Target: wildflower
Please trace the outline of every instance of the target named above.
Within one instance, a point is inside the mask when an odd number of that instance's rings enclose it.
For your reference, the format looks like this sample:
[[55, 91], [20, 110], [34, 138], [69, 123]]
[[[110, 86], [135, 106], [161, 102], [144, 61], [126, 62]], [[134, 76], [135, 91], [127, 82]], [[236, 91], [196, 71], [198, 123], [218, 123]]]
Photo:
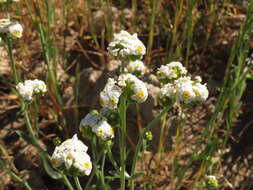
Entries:
[[108, 47], [108, 51], [115, 57], [120, 56], [124, 58], [128, 56], [136, 56], [139, 58], [140, 58], [145, 54], [146, 50], [145, 46], [143, 44], [138, 38], [136, 33], [132, 35], [127, 32], [122, 30], [121, 32], [114, 34], [114, 38], [113, 39], [110, 43]]
[[44, 82], [44, 81], [36, 79], [32, 81], [31, 80], [33, 87], [33, 89], [35, 93], [43, 93], [47, 92], [47, 87], [45, 83]]
[[100, 98], [99, 101], [101, 106], [103, 107], [107, 107], [108, 108], [113, 109], [117, 108], [117, 103], [118, 105], [120, 94], [121, 96], [121, 91], [120, 87], [116, 85], [116, 81], [114, 80], [115, 79], [109, 78], [104, 89], [100, 94]]
[[175, 97], [176, 93], [176, 90], [173, 84], [169, 83], [165, 85], [160, 89], [160, 93], [159, 95], [161, 99], [170, 98], [170, 99]]
[[8, 19], [0, 19], [0, 33], [2, 33], [9, 34], [11, 37], [20, 38], [22, 37], [23, 29], [22, 25], [20, 25], [20, 24], [16, 22], [12, 22]]
[[215, 176], [210, 175], [206, 177], [206, 186], [208, 190], [211, 190], [219, 188], [218, 187], [218, 182]]
[[125, 87], [126, 87], [128, 84], [132, 92], [131, 99], [137, 102], [137, 103], [141, 103], [145, 102], [148, 96], [148, 92], [144, 82], [139, 79], [135, 76], [131, 74], [121, 74], [119, 77], [119, 84]]
[[180, 62], [172, 62], [166, 65], [163, 65], [159, 68], [157, 72], [158, 78], [161, 82], [165, 83], [170, 82], [179, 78], [186, 75], [187, 71], [185, 67], [184, 68]]
[[8, 27], [8, 31], [9, 33], [12, 37], [21, 38], [22, 36], [23, 31], [23, 27], [18, 23], [11, 23]]
[[106, 118], [100, 114], [96, 113], [90, 113], [86, 115], [84, 119], [82, 119], [80, 126], [80, 130], [83, 132], [85, 132], [85, 128], [90, 127], [92, 132], [96, 134], [99, 137], [104, 140], [106, 140], [114, 138], [114, 130], [109, 123], [108, 123]]
[[208, 97], [209, 92], [208, 91], [205, 83], [204, 85], [200, 83], [193, 83], [193, 90], [196, 96], [196, 100], [201, 102], [205, 101]]
[[24, 100], [28, 101], [32, 100], [33, 92], [33, 86], [29, 85], [23, 85], [25, 84], [21, 82], [17, 84], [16, 88], [19, 93], [23, 98]]
[[143, 62], [138, 60], [134, 61], [130, 61], [128, 65], [127, 66], [127, 71], [134, 74], [141, 75], [145, 73], [146, 71], [146, 67], [145, 67]]
[[202, 102], [206, 100], [208, 96], [208, 91], [205, 84], [204, 85], [200, 83], [192, 81], [189, 77], [182, 77], [175, 81], [176, 95], [179, 101], [186, 103], [186, 104], [192, 102]]
[[37, 79], [33, 80], [26, 80], [24, 83], [20, 82], [16, 87], [16, 88], [19, 93], [24, 99], [24, 100], [28, 101], [32, 100], [33, 93], [34, 94], [43, 95], [47, 90], [46, 84], [42, 81]]
[[82, 141], [78, 140], [78, 138], [76, 134], [72, 137], [73, 138], [64, 141], [61, 145], [57, 146], [56, 147], [53, 153], [51, 161], [52, 165], [56, 168], [60, 169], [64, 171], [68, 174], [76, 176], [81, 175], [89, 175], [91, 172], [92, 168], [92, 164], [90, 158], [90, 157], [87, 153], [88, 148]]

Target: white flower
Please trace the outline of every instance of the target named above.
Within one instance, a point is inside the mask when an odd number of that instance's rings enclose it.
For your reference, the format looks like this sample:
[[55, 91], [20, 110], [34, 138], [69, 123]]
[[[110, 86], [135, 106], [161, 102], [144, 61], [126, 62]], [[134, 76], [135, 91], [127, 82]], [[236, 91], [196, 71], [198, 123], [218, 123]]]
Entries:
[[110, 139], [114, 138], [114, 131], [110, 124], [108, 123], [106, 118], [100, 114], [96, 113], [90, 113], [86, 115], [84, 119], [83, 118], [80, 124], [80, 128], [88, 126], [91, 127], [92, 133], [93, 131], [96, 135], [104, 140]]
[[8, 19], [0, 19], [0, 33], [5, 33], [9, 34], [13, 37], [20, 38], [22, 37], [23, 29], [22, 25], [20, 25], [20, 24], [16, 22], [12, 22]]
[[114, 56], [119, 56], [124, 57], [134, 55], [138, 56], [142, 56], [145, 54], [146, 50], [145, 46], [143, 44], [138, 38], [136, 33], [132, 35], [127, 32], [122, 30], [121, 32], [114, 34], [114, 37], [112, 41], [109, 45], [108, 47], [108, 51]]
[[199, 101], [203, 102], [204, 101], [208, 98], [209, 93], [207, 89], [206, 84], [202, 85], [204, 84], [199, 83], [195, 83], [194, 85], [193, 83], [193, 90], [196, 96], [196, 100]]
[[92, 168], [92, 164], [89, 155], [87, 154], [88, 146], [84, 145], [82, 141], [78, 140], [77, 135], [74, 135], [72, 138], [65, 141], [59, 146], [56, 147], [53, 153], [51, 161], [52, 165], [57, 168], [63, 166], [68, 170], [72, 168], [76, 169], [79, 172], [84, 175], [89, 175], [91, 172]]
[[202, 78], [200, 76], [196, 76], [195, 79], [196, 82], [201, 83], [202, 82]]
[[43, 93], [47, 92], [47, 87], [45, 83], [44, 82], [44, 81], [36, 79], [31, 81], [33, 86], [33, 89], [35, 93]]
[[128, 83], [130, 87], [133, 91], [133, 95], [131, 95], [131, 99], [137, 101], [135, 102], [141, 103], [145, 102], [148, 96], [148, 92], [145, 83], [139, 79], [135, 76], [129, 73], [127, 74], [121, 74], [119, 77], [119, 84], [124, 87], [126, 87]]
[[127, 66], [127, 71], [131, 73], [136, 73], [136, 72], [141, 74], [141, 75], [145, 73], [146, 72], [146, 68], [143, 62], [138, 60], [134, 61], [130, 61], [128, 65]]
[[17, 84], [16, 88], [18, 92], [23, 98], [24, 100], [28, 101], [32, 100], [33, 92], [33, 86], [31, 85], [25, 85], [25, 84], [21, 82]]
[[166, 98], [174, 98], [176, 93], [176, 90], [173, 84], [169, 83], [165, 85], [160, 89], [160, 93], [159, 95], [161, 99]]
[[148, 96], [148, 92], [146, 86], [144, 82], [138, 79], [138, 80], [135, 81], [131, 86], [133, 90], [134, 94], [130, 97], [138, 103], [142, 103], [146, 101]]
[[11, 23], [8, 27], [8, 31], [11, 35], [12, 36], [17, 38], [21, 38], [22, 36], [23, 31], [23, 27], [18, 23]]
[[114, 138], [114, 130], [111, 126], [106, 120], [102, 120], [102, 121], [93, 127], [92, 126], [92, 131], [99, 137], [103, 139], [103, 140], [110, 139]]
[[178, 100], [184, 102], [184, 103], [197, 102], [202, 102], [206, 100], [208, 96], [208, 91], [206, 87], [206, 85], [202, 85], [201, 83], [197, 83], [193, 81], [188, 77], [182, 77], [175, 81], [176, 94], [178, 99]]
[[25, 100], [30, 101], [32, 98], [33, 94], [36, 94], [41, 93], [43, 95], [47, 90], [47, 88], [44, 82], [40, 80], [36, 79], [34, 80], [27, 80], [23, 83], [20, 82], [16, 87], [16, 88], [19, 93], [24, 99]]
[[187, 71], [185, 67], [184, 68], [180, 62], [172, 62], [166, 65], [163, 65], [159, 68], [158, 69], [157, 74], [159, 79], [162, 80], [175, 80], [182, 76], [186, 75]]
[[97, 113], [88, 113], [81, 121], [80, 125], [82, 126], [86, 126], [93, 127], [98, 124], [102, 121], [106, 119], [101, 115]]
[[113, 109], [117, 108], [117, 105], [119, 101], [119, 98], [121, 94], [121, 89], [120, 87], [116, 85], [116, 81], [114, 79], [110, 78], [109, 78], [104, 89], [100, 94], [100, 96], [99, 101], [102, 107], [105, 107]]

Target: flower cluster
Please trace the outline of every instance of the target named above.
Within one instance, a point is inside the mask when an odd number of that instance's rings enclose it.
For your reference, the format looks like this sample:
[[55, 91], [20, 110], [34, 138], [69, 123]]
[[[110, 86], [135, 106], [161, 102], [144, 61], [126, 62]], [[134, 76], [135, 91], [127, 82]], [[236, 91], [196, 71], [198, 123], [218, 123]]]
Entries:
[[87, 153], [88, 148], [82, 141], [78, 140], [77, 134], [76, 136], [75, 134], [72, 138], [65, 141], [60, 145], [56, 147], [53, 153], [51, 161], [52, 165], [56, 168], [64, 171], [65, 173], [76, 176], [89, 175], [91, 172], [92, 168], [92, 164], [90, 158], [90, 157]]
[[88, 114], [82, 119], [82, 120], [80, 124], [80, 131], [83, 132], [84, 136], [89, 130], [89, 129], [99, 137], [104, 140], [108, 140], [114, 138], [114, 130], [109, 123], [108, 123], [106, 118], [102, 115], [96, 112], [92, 112]]
[[183, 67], [181, 63], [177, 62], [173, 62], [165, 66], [161, 66], [158, 70], [158, 78], [159, 80], [164, 79], [166, 79], [161, 82], [166, 83], [163, 81], [171, 81], [169, 82], [168, 82], [161, 88], [160, 93], [160, 97], [162, 100], [175, 99], [180, 102], [187, 104], [189, 103], [193, 103], [204, 102], [208, 97], [208, 91], [206, 85], [207, 84], [201, 84], [201, 77], [197, 76], [194, 81], [193, 79], [192, 81], [190, 77], [186, 76], [187, 70]]
[[118, 86], [115, 84], [118, 83], [114, 80], [115, 79], [109, 78], [104, 89], [100, 94], [99, 102], [102, 107], [106, 107], [109, 108], [114, 109], [116, 108], [119, 101], [119, 98], [122, 92], [122, 89]]
[[118, 79], [118, 82], [111, 78], [109, 78], [104, 89], [100, 94], [100, 96], [99, 101], [102, 107], [113, 109], [116, 109], [119, 101], [119, 99], [122, 93], [125, 88], [129, 87], [131, 91], [131, 96], [130, 96], [132, 100], [138, 102], [136, 103], [141, 103], [145, 102], [148, 96], [147, 87], [146, 89], [145, 83], [132, 74], [128, 73], [129, 74], [121, 74]]
[[141, 57], [145, 54], [146, 50], [145, 46], [143, 44], [138, 38], [136, 33], [132, 35], [127, 32], [122, 30], [118, 33], [114, 34], [114, 38], [113, 39], [110, 43], [108, 47], [108, 51], [114, 56], [117, 57], [119, 56], [123, 58], [130, 57], [137, 59]]
[[184, 68], [180, 62], [172, 62], [166, 65], [163, 65], [158, 69], [157, 74], [159, 80], [164, 83], [170, 82], [179, 78], [186, 75], [187, 73], [187, 71], [185, 67]]
[[17, 84], [16, 88], [19, 93], [23, 98], [24, 100], [28, 101], [32, 100], [33, 95], [36, 94], [42, 95], [47, 91], [47, 87], [45, 83], [43, 81], [36, 79], [34, 80], [27, 80], [23, 83], [21, 82]]
[[0, 19], [0, 33], [7, 34], [11, 36], [12, 37], [17, 38], [21, 38], [22, 36], [23, 31], [23, 27], [18, 23], [16, 22], [12, 22], [8, 19]]
[[143, 62], [139, 60], [135, 60], [137, 61], [130, 61], [126, 68], [126, 71], [130, 73], [138, 75], [142, 75], [146, 72], [146, 68]]

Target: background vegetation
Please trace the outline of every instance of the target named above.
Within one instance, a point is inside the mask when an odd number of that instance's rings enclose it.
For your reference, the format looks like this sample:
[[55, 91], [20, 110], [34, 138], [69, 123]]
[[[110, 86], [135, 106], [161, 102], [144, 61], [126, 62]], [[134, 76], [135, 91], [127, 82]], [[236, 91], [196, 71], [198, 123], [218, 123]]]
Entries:
[[[138, 33], [139, 38], [148, 46], [144, 60], [150, 72], [144, 79], [152, 84], [148, 102], [141, 105], [139, 109], [130, 108], [128, 126], [129, 134], [127, 138], [130, 147], [134, 151], [139, 133], [160, 109], [155, 99], [155, 89], [159, 86], [151, 79], [158, 66], [175, 60], [180, 61], [190, 70], [193, 76], [201, 75], [208, 86], [210, 97], [204, 105], [186, 109], [186, 118], [183, 124], [175, 117], [177, 109], [170, 111], [153, 132], [154, 140], [144, 153], [142, 161], [138, 165], [139, 170], [146, 170], [145, 175], [137, 178], [137, 189], [204, 189], [205, 175], [215, 175], [219, 182], [219, 189], [242, 189], [249, 190], [253, 188], [252, 177], [252, 95], [251, 91], [252, 81], [251, 61], [253, 16], [253, 3], [249, 1], [223, 0], [118, 0], [22, 0], [9, 6], [1, 5], [0, 18], [6, 18], [6, 12], [10, 12], [10, 17], [23, 25], [24, 29], [23, 38], [13, 41], [12, 50], [0, 46], [0, 147], [1, 151], [0, 168], [0, 189], [22, 189], [27, 182], [35, 189], [65, 189], [64, 184], [59, 180], [53, 180], [47, 173], [44, 150], [51, 154], [54, 148], [53, 140], [56, 136], [65, 139], [70, 137], [77, 131], [81, 119], [93, 108], [99, 108], [98, 96], [108, 78], [114, 74], [117, 67], [117, 61], [112, 61], [106, 49], [114, 33], [123, 29], [133, 33]], [[35, 101], [28, 111], [30, 121], [40, 142], [34, 143], [25, 137], [27, 121], [26, 115], [21, 113], [22, 105], [13, 89], [17, 80], [36, 78], [46, 80], [49, 89], [47, 95]], [[109, 172], [112, 167], [109, 162], [105, 164], [105, 172]], [[13, 78], [13, 68], [8, 66], [14, 64], [18, 74]], [[82, 178], [81, 182], [86, 185], [87, 179]]]

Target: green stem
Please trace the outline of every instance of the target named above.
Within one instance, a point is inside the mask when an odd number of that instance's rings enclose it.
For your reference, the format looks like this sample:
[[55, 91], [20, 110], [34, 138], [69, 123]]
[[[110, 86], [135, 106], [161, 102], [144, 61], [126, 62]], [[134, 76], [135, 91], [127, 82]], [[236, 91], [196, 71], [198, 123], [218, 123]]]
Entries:
[[121, 125], [120, 134], [121, 132], [120, 139], [120, 162], [121, 166], [120, 171], [120, 190], [125, 190], [125, 178], [126, 160], [126, 119], [127, 101], [127, 97], [128, 93], [126, 90], [124, 93], [123, 91], [122, 97], [120, 100], [119, 112], [120, 118], [120, 127]]
[[113, 166], [114, 166], [115, 170], [119, 171], [119, 167], [118, 167], [117, 163], [113, 157], [113, 155], [111, 151], [111, 149], [107, 143], [106, 146], [108, 157]]
[[79, 178], [78, 177], [74, 177], [75, 185], [76, 183], [77, 190], [82, 190], [82, 188], [80, 184]]
[[[148, 125], [142, 132], [139, 138], [134, 155], [132, 163], [131, 174], [131, 176], [134, 176], [136, 164], [139, 153], [141, 149], [142, 143], [143, 141], [141, 140], [145, 137], [145, 133], [153, 128], [158, 121], [159, 121], [162, 116], [168, 112], [173, 105], [174, 104], [174, 100], [171, 104], [165, 107], [164, 108], [162, 112], [148, 124]], [[134, 183], [135, 179], [131, 179], [130, 184], [130, 189], [133, 190], [134, 190], [134, 185], [135, 185]]]
[[14, 79], [15, 84], [17, 84], [19, 80], [18, 73], [17, 74], [16, 64], [15, 66], [12, 50], [13, 48], [12, 43], [12, 39], [8, 37], [5, 39], [7, 39], [7, 43], [8, 55], [10, 59], [10, 64], [12, 71]]
[[63, 178], [63, 181], [67, 187], [68, 189], [69, 190], [74, 190], [71, 184], [66, 176], [67, 175], [63, 175], [62, 180]]
[[104, 174], [104, 170], [106, 155], [106, 151], [104, 151], [102, 159], [101, 168], [101, 180], [103, 189], [106, 189], [105, 185]]

